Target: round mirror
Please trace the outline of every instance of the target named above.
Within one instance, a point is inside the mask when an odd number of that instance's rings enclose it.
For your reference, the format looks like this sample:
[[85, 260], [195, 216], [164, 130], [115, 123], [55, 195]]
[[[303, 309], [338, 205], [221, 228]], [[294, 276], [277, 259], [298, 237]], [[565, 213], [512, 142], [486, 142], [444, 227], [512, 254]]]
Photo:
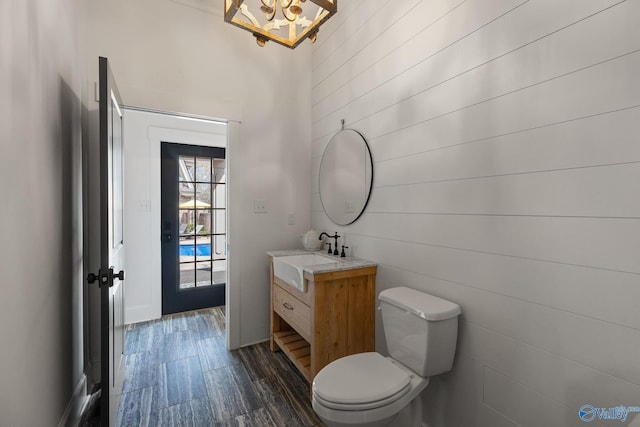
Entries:
[[372, 185], [373, 171], [371, 152], [366, 141], [362, 135], [355, 130], [345, 129], [340, 131], [330, 140], [322, 156], [319, 173], [319, 187], [321, 203], [325, 212], [332, 221], [339, 225], [345, 225], [353, 223], [362, 213], [368, 201]]

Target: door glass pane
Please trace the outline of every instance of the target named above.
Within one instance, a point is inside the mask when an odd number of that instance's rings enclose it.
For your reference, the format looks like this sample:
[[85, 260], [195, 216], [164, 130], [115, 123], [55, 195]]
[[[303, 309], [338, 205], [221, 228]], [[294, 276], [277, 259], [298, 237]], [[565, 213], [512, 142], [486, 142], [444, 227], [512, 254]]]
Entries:
[[212, 261], [212, 280], [214, 285], [219, 284], [226, 284], [226, 261], [224, 260]]
[[194, 181], [195, 171], [195, 158], [188, 156], [179, 156], [179, 181], [192, 182]]
[[181, 241], [185, 238], [190, 235], [193, 230], [192, 211], [184, 209], [179, 209], [179, 234]]
[[196, 160], [196, 170], [195, 175], [196, 181], [201, 182], [211, 182], [211, 158], [202, 158], [198, 157]]
[[185, 239], [180, 242], [179, 247], [179, 263], [191, 262], [195, 261], [195, 247], [193, 239]]
[[196, 223], [201, 227], [200, 231], [197, 236], [203, 236], [211, 234], [212, 226], [212, 211], [209, 209], [198, 209], [197, 212], [197, 219]]
[[181, 290], [184, 289], [195, 288], [195, 263], [180, 263], [180, 280], [179, 287]]
[[216, 235], [212, 237], [213, 241], [212, 246], [212, 258], [215, 260], [224, 260], [226, 257], [226, 235]]
[[215, 209], [211, 211], [213, 216], [212, 220], [213, 234], [226, 234], [226, 209]]
[[194, 233], [196, 236], [200, 236], [204, 235], [209, 234], [208, 230], [210, 229], [210, 216], [211, 218], [210, 210], [206, 209], [198, 209], [194, 211], [194, 218], [195, 216], [194, 225]]
[[209, 236], [196, 237], [195, 253], [196, 261], [203, 261], [211, 259], [211, 244]]
[[212, 181], [216, 183], [226, 183], [226, 163], [225, 159], [213, 159], [212, 166], [213, 166], [212, 173], [214, 179]]
[[180, 208], [194, 208], [195, 206], [193, 201], [195, 197], [195, 187], [193, 183], [188, 183], [184, 182], [179, 184], [179, 202]]
[[196, 196], [195, 209], [207, 209], [211, 208], [211, 197], [212, 185], [209, 183], [197, 183], [196, 186]]
[[213, 199], [213, 207], [220, 208], [224, 208], [226, 201], [226, 184], [214, 184], [212, 189], [213, 193], [212, 195]]
[[196, 287], [211, 286], [211, 280], [212, 276], [211, 271], [211, 262], [197, 262], [196, 265]]

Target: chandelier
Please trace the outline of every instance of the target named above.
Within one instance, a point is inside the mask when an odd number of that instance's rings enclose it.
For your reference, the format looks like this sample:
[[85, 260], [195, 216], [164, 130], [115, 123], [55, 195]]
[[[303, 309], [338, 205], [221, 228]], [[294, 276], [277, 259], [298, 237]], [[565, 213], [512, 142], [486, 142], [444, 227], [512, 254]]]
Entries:
[[[264, 46], [270, 40], [293, 49], [307, 38], [315, 43], [319, 27], [337, 11], [337, 0], [225, 0], [224, 20], [227, 22], [250, 31], [254, 35], [259, 46]], [[260, 20], [258, 16], [265, 19]]]

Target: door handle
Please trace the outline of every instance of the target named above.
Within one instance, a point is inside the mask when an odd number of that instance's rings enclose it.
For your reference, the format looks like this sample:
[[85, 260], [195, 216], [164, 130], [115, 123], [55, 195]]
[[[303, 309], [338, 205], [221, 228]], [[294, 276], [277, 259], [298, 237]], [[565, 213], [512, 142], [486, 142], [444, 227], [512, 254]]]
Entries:
[[289, 310], [293, 310], [294, 308], [286, 302], [282, 304], [285, 309]]
[[118, 273], [114, 273], [114, 268], [110, 267], [105, 274], [100, 269], [97, 274], [93, 273], [89, 273], [87, 277], [88, 284], [92, 284], [98, 281], [98, 286], [101, 287], [105, 286], [112, 287], [116, 278], [124, 282], [125, 274], [124, 270], [120, 270]]

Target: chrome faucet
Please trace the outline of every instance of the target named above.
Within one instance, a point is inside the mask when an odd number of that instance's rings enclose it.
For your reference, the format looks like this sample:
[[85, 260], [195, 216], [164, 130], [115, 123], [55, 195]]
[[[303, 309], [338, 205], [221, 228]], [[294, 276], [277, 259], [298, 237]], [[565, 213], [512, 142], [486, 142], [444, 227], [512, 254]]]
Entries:
[[[339, 236], [336, 231], [334, 236], [329, 235], [325, 232], [322, 232], [319, 236], [320, 241], [324, 235], [329, 238], [334, 238], [335, 240], [333, 255], [339, 255], [340, 253], [337, 248], [338, 248], [338, 240]], [[329, 243], [329, 249], [328, 253], [331, 253], [331, 246]]]

